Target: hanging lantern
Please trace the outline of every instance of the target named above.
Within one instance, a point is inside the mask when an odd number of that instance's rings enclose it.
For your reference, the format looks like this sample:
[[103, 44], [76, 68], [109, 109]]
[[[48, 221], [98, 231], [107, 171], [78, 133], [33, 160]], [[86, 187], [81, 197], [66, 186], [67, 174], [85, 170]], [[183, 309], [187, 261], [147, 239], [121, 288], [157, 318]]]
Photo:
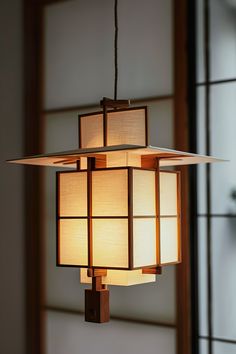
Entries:
[[166, 167], [220, 161], [215, 158], [150, 146], [148, 144], [148, 128], [147, 107], [128, 108], [128, 101], [104, 99], [100, 102], [104, 110], [79, 116], [79, 150], [34, 156], [8, 162], [58, 167], [72, 167], [72, 171], [57, 171], [57, 267], [79, 267], [81, 283], [92, 283], [92, 289], [85, 290], [85, 320], [92, 322], [109, 322], [109, 294], [108, 285], [119, 285], [126, 286], [154, 282], [162, 267], [169, 264], [178, 264], [181, 260], [181, 241], [180, 172], [163, 169]]

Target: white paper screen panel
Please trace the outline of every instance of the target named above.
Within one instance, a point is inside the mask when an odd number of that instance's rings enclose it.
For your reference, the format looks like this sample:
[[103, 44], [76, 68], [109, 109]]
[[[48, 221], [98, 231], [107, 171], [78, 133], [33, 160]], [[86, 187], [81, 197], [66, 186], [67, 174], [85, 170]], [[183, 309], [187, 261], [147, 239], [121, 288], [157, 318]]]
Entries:
[[93, 266], [110, 267], [115, 267], [128, 268], [128, 219], [92, 219], [93, 239]]
[[[114, 270], [108, 269], [107, 271], [107, 275], [102, 277], [102, 283], [108, 285], [127, 286], [139, 284], [142, 284], [156, 281], [156, 276], [151, 274], [142, 274], [142, 269], [134, 270], [131, 271], [127, 270]], [[80, 271], [80, 282], [89, 284], [92, 283], [92, 278], [87, 276], [87, 269], [85, 268], [81, 268]]]
[[80, 134], [81, 142], [80, 140], [81, 148], [99, 147], [104, 146], [103, 133], [103, 115], [101, 114], [95, 114], [97, 115], [92, 115], [81, 117], [80, 118], [80, 128], [81, 136]]
[[152, 216], [156, 215], [156, 176], [155, 171], [139, 170], [134, 169], [133, 172], [133, 216]]
[[108, 170], [96, 171], [92, 172], [92, 216], [128, 216], [128, 172], [125, 168], [120, 170]]
[[139, 109], [129, 110], [117, 112], [108, 113], [107, 120], [107, 145], [116, 145], [129, 144], [145, 146], [146, 144], [146, 108]]
[[172, 217], [168, 218], [161, 218], [160, 221], [160, 238], [161, 260], [161, 264], [166, 264], [174, 262], [178, 262], [178, 256], [179, 258], [178, 249], [178, 218], [176, 217]]
[[60, 235], [59, 240], [59, 263], [69, 265], [86, 265], [88, 264], [87, 231], [87, 219], [60, 219], [59, 224]]
[[175, 173], [164, 172], [160, 172], [160, 215], [163, 216], [176, 216], [178, 213], [177, 197], [178, 175]]
[[71, 173], [59, 173], [59, 214], [61, 217], [70, 216], [68, 217], [79, 216], [87, 216], [87, 172], [73, 172]]
[[156, 264], [156, 218], [146, 218], [144, 219], [140, 218], [136, 219], [134, 217], [133, 222], [133, 255], [134, 267], [147, 266]]

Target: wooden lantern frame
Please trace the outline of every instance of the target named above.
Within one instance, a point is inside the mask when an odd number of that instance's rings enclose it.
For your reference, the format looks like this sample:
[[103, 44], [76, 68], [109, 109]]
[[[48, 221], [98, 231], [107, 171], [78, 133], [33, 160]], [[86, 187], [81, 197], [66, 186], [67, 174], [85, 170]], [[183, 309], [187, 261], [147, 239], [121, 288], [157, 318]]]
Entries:
[[[136, 270], [138, 269], [155, 268], [169, 264], [176, 264], [181, 262], [181, 224], [180, 181], [181, 176], [179, 171], [159, 170], [159, 164], [157, 160], [157, 164], [158, 168], [147, 168], [123, 166], [119, 167], [99, 168], [95, 167], [96, 163], [95, 158], [88, 158], [88, 165], [87, 169], [71, 171], [56, 172], [56, 219], [57, 229], [56, 233], [57, 247], [57, 266], [62, 267], [72, 267], [94, 269]], [[95, 219], [128, 219], [128, 267], [95, 266], [93, 264], [93, 243], [92, 220]], [[127, 188], [128, 186], [127, 192], [128, 212], [127, 216], [92, 216], [92, 177], [93, 171], [116, 171], [118, 170], [127, 170]], [[160, 236], [160, 218], [170, 217], [172, 216], [160, 216], [160, 199], [159, 176], [160, 172], [171, 173], [177, 175], [177, 214], [173, 217], [177, 217], [178, 229], [178, 258], [177, 262], [161, 263], [160, 246], [161, 239]], [[62, 264], [60, 261], [60, 219], [82, 219], [87, 220], [88, 261], [88, 265], [68, 264]], [[60, 175], [70, 173], [87, 173], [87, 216], [81, 216], [66, 217], [60, 216]], [[145, 266], [134, 267], [133, 256], [134, 256], [133, 249], [133, 220], [137, 218], [147, 219], [150, 218], [155, 218], [156, 222], [156, 263]], [[155, 215], [149, 216], [145, 215], [135, 216], [133, 214], [133, 170], [151, 171], [155, 172], [155, 197], [156, 211]]]
[[108, 125], [109, 119], [113, 117], [111, 116], [114, 114], [126, 112], [139, 111], [143, 111], [144, 113], [144, 122], [145, 128], [143, 132], [144, 136], [139, 138], [144, 141], [144, 145], [139, 143], [139, 145], [147, 146], [148, 144], [148, 110], [147, 106], [143, 106], [124, 108], [120, 108], [115, 110], [113, 109], [107, 110], [107, 106], [105, 105], [102, 110], [94, 112], [79, 115], [78, 118], [78, 129], [79, 143], [79, 147], [80, 149], [84, 148], [83, 140], [83, 136], [82, 119], [88, 119], [91, 117], [100, 115], [102, 118], [102, 139], [103, 143], [98, 147], [104, 147], [109, 146], [108, 142], [109, 134], [108, 129]]

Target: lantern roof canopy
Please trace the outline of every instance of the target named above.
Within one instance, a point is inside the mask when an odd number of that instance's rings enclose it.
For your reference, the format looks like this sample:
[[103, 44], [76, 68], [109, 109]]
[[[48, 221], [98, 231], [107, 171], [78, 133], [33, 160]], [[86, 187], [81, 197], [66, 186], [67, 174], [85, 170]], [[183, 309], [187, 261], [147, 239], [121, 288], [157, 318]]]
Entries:
[[127, 145], [117, 145], [93, 148], [85, 148], [73, 150], [58, 152], [35, 155], [20, 158], [11, 160], [7, 160], [7, 162], [20, 164], [31, 165], [71, 168], [76, 168], [77, 161], [84, 157], [96, 157], [98, 160], [106, 157], [114, 157], [121, 153], [129, 153], [147, 159], [151, 159], [156, 158], [160, 159], [160, 167], [186, 165], [204, 163], [210, 163], [228, 161], [219, 158], [191, 153], [179, 151], [171, 149], [152, 146], [146, 146], [126, 144]]

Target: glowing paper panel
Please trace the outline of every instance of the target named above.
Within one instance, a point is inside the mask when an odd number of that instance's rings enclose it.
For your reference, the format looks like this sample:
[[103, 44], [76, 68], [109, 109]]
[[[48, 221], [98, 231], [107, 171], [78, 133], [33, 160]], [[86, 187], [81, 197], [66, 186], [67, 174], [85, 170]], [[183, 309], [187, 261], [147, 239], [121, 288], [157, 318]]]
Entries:
[[121, 169], [119, 170], [108, 170], [96, 171], [92, 172], [92, 212], [93, 216], [128, 216], [128, 173], [127, 169]]
[[133, 172], [133, 216], [156, 216], [156, 201], [155, 178], [155, 171], [141, 170], [134, 169]]
[[160, 221], [160, 242], [161, 264], [176, 263], [179, 261], [179, 255], [178, 234], [178, 218], [176, 217], [171, 217], [169, 218], [161, 218]]
[[[137, 269], [139, 270], [131, 270], [133, 271], [125, 270], [107, 270], [107, 275], [102, 277], [102, 283], [108, 285], [128, 286], [133, 285], [147, 283], [156, 281], [156, 276], [152, 274], [142, 274], [142, 269]], [[82, 268], [81, 270], [80, 268], [80, 281], [81, 283], [85, 283], [87, 284], [92, 282], [91, 277], [87, 277], [87, 270], [86, 268]]]
[[163, 216], [177, 216], [178, 213], [177, 208], [177, 180], [178, 176], [176, 173], [168, 172], [160, 172], [160, 215]]
[[93, 233], [93, 265], [103, 267], [115, 267], [128, 268], [128, 219], [93, 219], [92, 223]]
[[107, 146], [112, 145], [131, 144], [145, 146], [147, 141], [146, 136], [147, 129], [146, 128], [146, 107], [142, 107], [137, 109], [130, 109], [122, 111], [112, 112], [108, 113], [107, 118]]
[[99, 147], [104, 146], [103, 133], [103, 115], [101, 114], [94, 114], [92, 115], [80, 116], [80, 148], [82, 148]]
[[113, 154], [107, 155], [106, 160], [107, 167], [117, 167], [124, 166], [141, 167], [141, 157], [138, 155], [131, 152], [123, 151], [119, 152], [113, 152]]
[[59, 182], [59, 194], [60, 192], [59, 199], [60, 199], [59, 206], [59, 215], [63, 217], [64, 216], [71, 216], [69, 217], [78, 216], [87, 216], [87, 173], [74, 172], [72, 173], [62, 173], [58, 174]]
[[138, 267], [152, 265], [156, 264], [156, 218], [133, 218], [133, 245], [134, 267]]
[[61, 219], [59, 222], [60, 237], [59, 238], [59, 264], [64, 265], [87, 265], [88, 263], [87, 257], [88, 253], [87, 240], [87, 219]]

